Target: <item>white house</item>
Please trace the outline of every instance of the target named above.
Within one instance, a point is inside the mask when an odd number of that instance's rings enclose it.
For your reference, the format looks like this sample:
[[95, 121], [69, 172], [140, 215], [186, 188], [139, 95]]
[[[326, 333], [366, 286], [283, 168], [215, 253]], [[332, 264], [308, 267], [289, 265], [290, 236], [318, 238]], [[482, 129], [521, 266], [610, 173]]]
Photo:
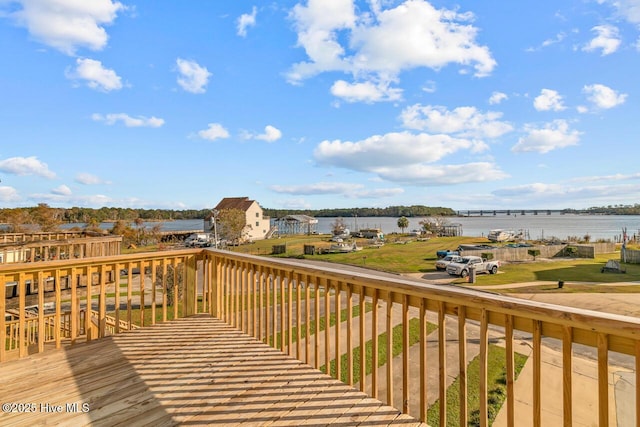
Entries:
[[[245, 227], [242, 234], [244, 240], [260, 240], [265, 238], [269, 232], [271, 227], [270, 221], [270, 217], [264, 216], [262, 207], [257, 202], [246, 197], [237, 197], [233, 198], [223, 198], [213, 210], [219, 212], [223, 210], [234, 209], [242, 210], [245, 214]], [[212, 218], [213, 214], [210, 214], [205, 220], [205, 231], [211, 232]]]

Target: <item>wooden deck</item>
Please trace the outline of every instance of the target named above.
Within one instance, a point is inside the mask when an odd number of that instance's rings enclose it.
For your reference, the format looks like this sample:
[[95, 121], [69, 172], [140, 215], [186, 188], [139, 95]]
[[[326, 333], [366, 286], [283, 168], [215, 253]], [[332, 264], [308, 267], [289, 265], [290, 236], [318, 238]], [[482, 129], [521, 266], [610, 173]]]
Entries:
[[235, 425], [240, 424], [263, 425], [382, 425], [399, 424], [420, 425], [416, 420], [318, 371], [269, 347], [209, 316], [197, 316], [141, 329], [91, 342], [8, 362], [0, 366], [0, 403], [22, 404], [9, 414], [4, 407], [0, 419], [1, 425], [154, 425]]

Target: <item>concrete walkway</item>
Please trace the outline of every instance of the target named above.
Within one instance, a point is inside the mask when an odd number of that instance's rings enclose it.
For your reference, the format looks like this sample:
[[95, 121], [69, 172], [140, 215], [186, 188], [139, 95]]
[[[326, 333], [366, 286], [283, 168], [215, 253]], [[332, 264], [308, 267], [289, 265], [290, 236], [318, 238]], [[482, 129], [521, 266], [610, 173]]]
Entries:
[[[510, 296], [529, 300], [634, 317], [640, 317], [640, 293], [607, 294], [603, 293], [557, 293], [507, 294]], [[598, 418], [597, 395], [597, 365], [594, 360], [582, 357], [574, 356], [573, 363], [573, 426], [596, 426]], [[609, 385], [610, 425], [623, 427], [636, 425], [635, 405], [636, 385], [634, 372], [627, 368], [609, 364]], [[542, 354], [543, 401], [542, 426], [562, 426], [562, 353], [543, 345]], [[531, 426], [533, 410], [531, 397], [533, 370], [533, 360], [529, 359], [515, 385], [516, 401], [516, 417], [519, 426]], [[535, 282], [481, 287], [486, 290], [536, 286], [548, 286], [557, 282]], [[493, 425], [497, 427], [506, 426], [506, 408], [502, 409]], [[597, 285], [601, 286], [640, 286], [640, 282], [623, 282]]]

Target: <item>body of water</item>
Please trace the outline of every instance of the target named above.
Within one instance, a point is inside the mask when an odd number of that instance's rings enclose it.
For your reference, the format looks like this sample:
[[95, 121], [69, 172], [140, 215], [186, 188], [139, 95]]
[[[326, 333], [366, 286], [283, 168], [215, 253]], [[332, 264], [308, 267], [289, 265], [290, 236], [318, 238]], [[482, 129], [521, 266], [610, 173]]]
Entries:
[[[637, 235], [640, 239], [640, 216], [596, 215], [562, 215], [558, 214], [548, 215], [544, 214], [534, 215], [490, 215], [474, 217], [447, 217], [450, 224], [462, 224], [463, 235], [473, 237], [485, 237], [491, 229], [522, 230], [533, 240], [557, 238], [563, 240], [571, 236], [583, 237], [588, 234], [593, 241], [600, 239], [615, 241], [620, 241], [623, 228], [626, 228], [630, 237]], [[380, 228], [384, 234], [397, 233], [401, 231], [397, 224], [398, 218], [392, 217], [344, 217], [343, 221], [350, 230], [354, 231], [365, 228]], [[203, 219], [194, 220], [181, 220], [162, 222], [148, 222], [144, 224], [148, 229], [160, 223], [164, 231], [203, 230]], [[338, 219], [334, 217], [318, 218], [317, 231], [322, 234], [330, 234], [332, 230], [332, 224]], [[422, 228], [419, 223], [425, 218], [408, 218], [409, 226], [405, 231]], [[113, 223], [102, 223], [101, 228], [108, 229], [113, 228]], [[84, 227], [84, 224], [65, 224], [62, 228], [70, 228], [74, 226]]]
[[[619, 242], [622, 230], [625, 226], [629, 236], [640, 235], [640, 216], [582, 215], [541, 215], [492, 215], [473, 217], [453, 217], [447, 218], [450, 224], [461, 224], [463, 235], [473, 237], [486, 237], [491, 229], [502, 229], [518, 231], [522, 229], [531, 240], [558, 238], [563, 240], [571, 236], [582, 238], [586, 235], [590, 236], [592, 241], [603, 239]], [[358, 218], [342, 218], [346, 225], [352, 231], [364, 228], [379, 228], [386, 234], [402, 231], [397, 225], [398, 218], [384, 217], [360, 217]], [[318, 233], [331, 233], [332, 225], [337, 218], [318, 218], [319, 223], [317, 229]], [[408, 218], [409, 226], [405, 231], [422, 228], [419, 223], [425, 218]]]

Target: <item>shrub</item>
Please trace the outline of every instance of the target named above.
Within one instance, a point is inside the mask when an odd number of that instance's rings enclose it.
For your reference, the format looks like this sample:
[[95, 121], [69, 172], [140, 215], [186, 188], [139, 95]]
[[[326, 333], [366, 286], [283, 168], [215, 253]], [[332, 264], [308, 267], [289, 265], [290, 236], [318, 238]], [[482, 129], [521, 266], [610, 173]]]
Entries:
[[530, 255], [533, 256], [535, 262], [537, 256], [539, 256], [541, 252], [540, 251], [539, 249], [530, 249], [526, 252]]
[[492, 260], [494, 258], [494, 254], [489, 252], [486, 252], [481, 254], [481, 257], [487, 260]]
[[573, 257], [574, 257], [577, 255], [578, 249], [577, 247], [573, 246], [566, 246], [564, 251], [566, 256]]

